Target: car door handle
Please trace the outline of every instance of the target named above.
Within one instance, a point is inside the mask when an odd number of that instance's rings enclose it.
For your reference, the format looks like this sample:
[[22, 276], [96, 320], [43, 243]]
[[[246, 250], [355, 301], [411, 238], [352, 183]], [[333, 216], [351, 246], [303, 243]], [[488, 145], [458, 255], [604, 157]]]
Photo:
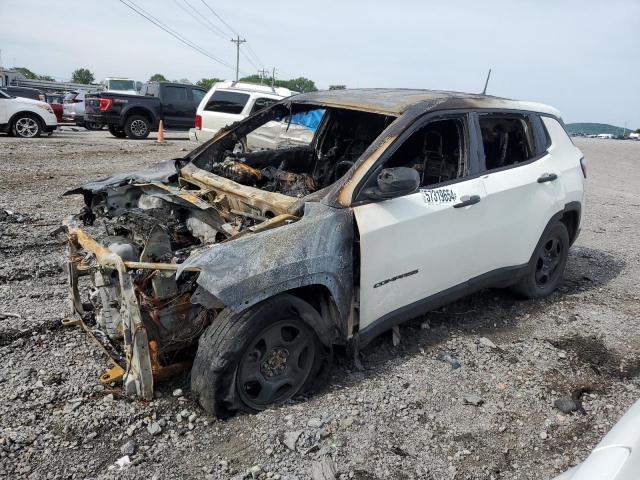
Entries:
[[461, 202], [453, 205], [454, 208], [460, 208], [472, 205], [479, 203], [481, 199], [479, 195], [472, 195], [470, 196], [463, 196], [460, 198]]
[[545, 173], [537, 179], [538, 184], [539, 183], [543, 183], [553, 181], [557, 179], [558, 178], [556, 174], [554, 173]]

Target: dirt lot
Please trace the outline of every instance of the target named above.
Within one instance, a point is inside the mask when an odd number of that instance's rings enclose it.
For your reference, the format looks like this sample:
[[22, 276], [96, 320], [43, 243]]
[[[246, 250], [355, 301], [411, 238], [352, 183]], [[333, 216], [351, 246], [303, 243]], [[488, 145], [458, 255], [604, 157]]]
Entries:
[[[167, 144], [113, 139], [108, 133], [65, 130], [46, 138], [24, 141], [0, 135], [0, 356], [4, 364], [0, 374], [0, 478], [244, 478], [250, 468], [255, 478], [308, 479], [321, 462], [334, 464], [337, 478], [371, 479], [546, 479], [578, 463], [640, 394], [640, 287], [640, 143], [589, 139], [576, 141], [589, 161], [588, 207], [583, 218], [582, 234], [571, 251], [563, 287], [544, 301], [520, 301], [502, 290], [487, 290], [402, 326], [403, 342], [394, 348], [388, 333], [363, 350], [365, 371], [356, 371], [345, 357], [339, 357], [329, 385], [312, 398], [255, 415], [240, 415], [223, 422], [207, 416], [190, 398], [187, 375], [159, 384], [155, 400], [145, 403], [122, 396], [118, 386], [104, 388], [97, 382], [106, 365], [102, 353], [77, 329], [60, 327], [60, 321], [67, 316], [66, 280], [61, 267], [63, 244], [49, 234], [65, 215], [79, 211], [81, 198], [60, 196], [67, 189], [93, 179], [181, 155], [193, 147], [184, 134], [168, 134]], [[591, 391], [581, 396], [585, 413], [561, 414], [553, 402], [581, 387]], [[444, 350], [459, 360], [459, 370], [436, 358]], [[121, 470], [113, 463], [128, 453], [131, 464]]]

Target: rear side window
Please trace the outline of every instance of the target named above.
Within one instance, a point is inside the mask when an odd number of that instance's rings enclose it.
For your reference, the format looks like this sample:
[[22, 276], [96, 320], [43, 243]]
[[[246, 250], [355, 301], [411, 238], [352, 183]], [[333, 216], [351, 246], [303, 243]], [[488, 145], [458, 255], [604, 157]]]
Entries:
[[528, 116], [522, 115], [480, 114], [479, 122], [484, 150], [486, 170], [492, 170], [521, 163], [536, 157], [536, 151], [532, 124]]
[[250, 95], [244, 93], [223, 91], [217, 90], [212, 95], [206, 105], [205, 110], [210, 111], [233, 114], [241, 114], [248, 100]]
[[270, 98], [261, 97], [256, 99], [252, 109], [251, 114], [268, 107], [272, 105], [278, 101], [278, 100]]
[[202, 90], [196, 89], [192, 89], [192, 92], [193, 100], [199, 104], [202, 100], [206, 94], [206, 92]]
[[187, 101], [187, 87], [169, 86], [165, 86], [163, 90], [163, 96], [165, 101]]

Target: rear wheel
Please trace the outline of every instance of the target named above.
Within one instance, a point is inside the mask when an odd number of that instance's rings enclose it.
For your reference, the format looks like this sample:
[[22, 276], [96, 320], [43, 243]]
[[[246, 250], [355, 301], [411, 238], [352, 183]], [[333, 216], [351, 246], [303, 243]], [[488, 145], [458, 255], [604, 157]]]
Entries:
[[39, 137], [42, 132], [41, 124], [39, 119], [33, 115], [25, 113], [26, 114], [20, 114], [14, 119], [11, 130], [13, 135], [24, 138], [30, 138]]
[[570, 242], [566, 226], [561, 222], [555, 222], [548, 230], [537, 246], [529, 263], [526, 275], [519, 280], [512, 288], [516, 293], [526, 298], [541, 298], [549, 295], [557, 288], [562, 279], [567, 259]]
[[104, 125], [99, 123], [93, 122], [86, 122], [85, 121], [84, 126], [87, 130], [93, 131], [102, 130], [103, 126]]
[[307, 303], [292, 295], [282, 294], [264, 301], [239, 314], [233, 314], [227, 310], [222, 311], [201, 338], [191, 376], [191, 387], [203, 408], [218, 417], [226, 417], [238, 410], [256, 412], [288, 400], [312, 387], [322, 371], [327, 371], [331, 357], [329, 351], [322, 345], [313, 329], [303, 318], [322, 321], [318, 313]]
[[109, 132], [115, 137], [120, 138], [124, 138], [127, 136], [125, 131], [112, 125], [109, 125], [108, 128]]
[[126, 119], [124, 127], [124, 131], [129, 138], [136, 139], [143, 139], [147, 138], [150, 132], [150, 124], [149, 120], [145, 117], [140, 115], [132, 115]]

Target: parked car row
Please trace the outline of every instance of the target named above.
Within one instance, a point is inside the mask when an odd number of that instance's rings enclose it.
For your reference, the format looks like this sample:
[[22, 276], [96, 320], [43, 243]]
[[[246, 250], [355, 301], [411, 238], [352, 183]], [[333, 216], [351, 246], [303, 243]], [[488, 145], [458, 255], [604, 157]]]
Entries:
[[[35, 88], [16, 86], [3, 86], [0, 90], [10, 97], [18, 99], [18, 101], [12, 103], [12, 107], [20, 104], [21, 100], [28, 99], [48, 104], [55, 115], [56, 123], [69, 122], [86, 128], [89, 130], [102, 129], [102, 125], [84, 121], [84, 97], [87, 92], [83, 90], [67, 92], [49, 92], [45, 93], [40, 90]], [[3, 123], [6, 121], [5, 127], [8, 132], [18, 135], [23, 136], [12, 127], [10, 119], [4, 119]], [[25, 112], [29, 111], [29, 108], [25, 107]]]
[[[191, 140], [203, 142], [212, 138], [221, 128], [243, 119], [285, 98], [297, 93], [288, 89], [228, 81], [218, 83], [208, 91], [200, 87], [178, 83], [164, 82], [150, 82], [143, 85], [139, 95], [134, 91], [135, 82], [123, 79], [111, 79], [104, 91], [94, 92], [82, 89], [60, 93], [44, 93], [34, 88], [11, 86], [1, 88], [9, 95], [18, 98], [28, 98], [48, 103], [55, 115], [57, 122], [70, 122], [90, 130], [102, 129], [106, 125], [112, 135], [119, 138], [144, 139], [153, 131], [157, 131], [161, 119], [166, 129], [189, 130]], [[313, 119], [298, 119], [294, 117], [273, 120], [243, 140], [243, 146], [252, 150], [270, 148], [280, 145], [307, 145], [314, 134]]]

